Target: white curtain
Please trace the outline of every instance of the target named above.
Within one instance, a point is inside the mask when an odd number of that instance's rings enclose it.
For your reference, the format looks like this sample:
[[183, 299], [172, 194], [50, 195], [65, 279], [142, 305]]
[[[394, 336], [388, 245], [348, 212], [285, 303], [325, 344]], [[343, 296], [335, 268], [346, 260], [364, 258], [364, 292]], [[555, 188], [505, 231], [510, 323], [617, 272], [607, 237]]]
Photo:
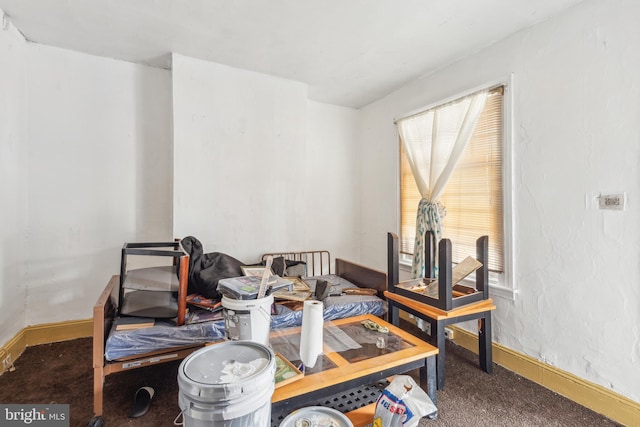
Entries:
[[412, 267], [412, 277], [424, 277], [424, 261], [425, 232], [430, 231], [434, 232], [436, 243], [441, 239], [443, 228], [442, 222], [447, 210], [437, 201], [472, 135], [479, 117], [484, 107], [488, 91], [483, 90], [460, 99], [397, 121], [398, 131], [418, 188], [422, 197], [417, 211], [414, 256]]

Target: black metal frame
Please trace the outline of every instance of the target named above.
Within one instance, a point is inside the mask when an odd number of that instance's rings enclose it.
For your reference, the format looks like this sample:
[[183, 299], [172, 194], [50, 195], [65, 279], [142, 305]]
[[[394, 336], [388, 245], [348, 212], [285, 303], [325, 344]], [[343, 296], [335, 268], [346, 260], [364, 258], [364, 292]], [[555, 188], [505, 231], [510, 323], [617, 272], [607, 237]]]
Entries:
[[[127, 257], [131, 255], [152, 256], [169, 256], [174, 258], [174, 265], [179, 265], [180, 259], [186, 256], [188, 261], [188, 255], [181, 249], [179, 240], [171, 242], [151, 242], [129, 243], [124, 244], [121, 251], [121, 261], [119, 283], [119, 288], [117, 306], [117, 313], [119, 317], [124, 295], [125, 283], [127, 272]], [[173, 248], [173, 250], [161, 249], [162, 248]]]
[[[488, 236], [482, 236], [476, 240], [476, 258], [483, 265], [475, 272], [477, 292], [453, 298], [452, 284], [451, 240], [442, 238], [438, 245], [438, 262], [439, 266], [438, 273], [438, 299], [414, 292], [397, 286], [399, 279], [398, 264], [398, 252], [397, 235], [388, 232], [388, 256], [389, 278], [388, 288], [392, 292], [446, 311], [489, 298], [488, 289]], [[433, 233], [427, 231], [425, 249], [425, 271], [429, 278], [435, 278], [433, 249], [435, 245]]]

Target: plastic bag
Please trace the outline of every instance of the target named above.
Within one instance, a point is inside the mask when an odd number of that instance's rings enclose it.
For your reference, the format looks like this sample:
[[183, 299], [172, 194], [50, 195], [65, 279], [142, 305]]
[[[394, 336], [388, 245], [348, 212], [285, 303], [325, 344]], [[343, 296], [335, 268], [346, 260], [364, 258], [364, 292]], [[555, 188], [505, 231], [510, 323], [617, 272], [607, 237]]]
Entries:
[[435, 419], [437, 415], [437, 409], [430, 398], [410, 376], [406, 375], [398, 375], [392, 381], [382, 392], [376, 403], [376, 407], [374, 417], [373, 427], [416, 427], [422, 417], [427, 416], [430, 418]]

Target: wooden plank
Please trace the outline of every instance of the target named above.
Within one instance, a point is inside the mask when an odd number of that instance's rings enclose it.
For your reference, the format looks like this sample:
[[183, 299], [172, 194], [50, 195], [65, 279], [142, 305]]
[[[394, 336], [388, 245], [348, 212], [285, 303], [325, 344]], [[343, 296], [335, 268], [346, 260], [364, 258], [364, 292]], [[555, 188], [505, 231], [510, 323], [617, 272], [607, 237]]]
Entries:
[[[199, 343], [193, 343], [195, 344], [173, 347], [166, 349], [157, 350], [149, 352], [143, 354], [135, 355], [128, 356], [107, 362], [109, 363], [130, 362], [135, 360], [158, 356], [179, 351], [191, 349], [197, 349], [206, 345]], [[215, 342], [211, 344], [218, 343]]]
[[400, 304], [419, 312], [432, 319], [437, 320], [443, 320], [462, 316], [470, 314], [474, 314], [487, 311], [495, 310], [497, 308], [493, 303], [492, 299], [483, 300], [476, 303], [469, 304], [449, 311], [442, 310], [427, 304], [421, 303], [401, 295], [386, 291], [384, 294], [387, 299], [398, 302]]
[[325, 344], [323, 342], [323, 354], [337, 366], [342, 367], [350, 365], [349, 361], [345, 359], [338, 353]]
[[119, 284], [119, 276], [113, 275], [103, 291], [100, 295], [93, 309], [93, 357], [94, 379], [93, 383], [94, 389], [94, 416], [101, 416], [103, 409], [103, 389], [105, 373], [104, 368], [105, 361], [104, 357], [105, 343], [105, 324], [106, 318], [109, 314], [109, 307], [111, 295], [116, 285]]
[[362, 407], [349, 412], [345, 414], [349, 419], [355, 427], [365, 427], [373, 423], [373, 419], [375, 414], [376, 403], [372, 403]]
[[119, 282], [119, 276], [115, 275], [114, 274], [102, 292], [93, 308], [93, 366], [94, 368], [103, 366], [104, 360], [105, 330], [104, 331], [110, 297], [114, 288]]
[[137, 359], [127, 360], [128, 361], [111, 362], [107, 363], [104, 370], [105, 376], [114, 373], [137, 368], [147, 366], [179, 360], [183, 359], [203, 346], [198, 346], [180, 350], [178, 351], [173, 351], [157, 354], [153, 356], [145, 355]]
[[383, 294], [387, 289], [387, 274], [381, 271], [357, 264], [343, 259], [337, 258], [336, 261], [336, 274], [341, 277], [349, 281], [359, 287], [376, 289], [379, 297], [383, 298]]

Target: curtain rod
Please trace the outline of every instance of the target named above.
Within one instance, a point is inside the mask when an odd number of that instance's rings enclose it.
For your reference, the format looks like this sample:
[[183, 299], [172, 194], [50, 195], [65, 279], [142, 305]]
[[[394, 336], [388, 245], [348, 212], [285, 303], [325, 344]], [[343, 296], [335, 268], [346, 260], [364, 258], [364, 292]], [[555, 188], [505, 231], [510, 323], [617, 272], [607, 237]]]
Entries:
[[417, 116], [435, 108], [454, 102], [460, 99], [471, 95], [486, 89], [489, 93], [493, 93], [500, 92], [504, 95], [504, 91], [507, 86], [507, 83], [500, 83], [481, 89], [475, 89], [471, 91], [464, 93], [461, 95], [456, 95], [445, 100], [431, 105], [414, 110], [400, 117], [393, 120], [393, 124], [397, 124], [399, 121], [408, 119]]

